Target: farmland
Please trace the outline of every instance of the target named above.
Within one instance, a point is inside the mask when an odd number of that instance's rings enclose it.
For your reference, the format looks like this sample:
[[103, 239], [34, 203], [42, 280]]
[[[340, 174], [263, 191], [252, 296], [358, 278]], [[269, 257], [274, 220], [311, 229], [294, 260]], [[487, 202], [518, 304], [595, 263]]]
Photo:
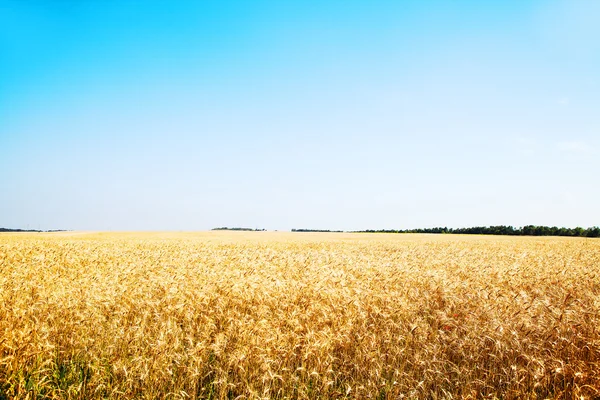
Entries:
[[600, 239], [469, 236], [453, 235], [232, 232], [182, 233], [60, 233], [0, 233], [0, 398], [204, 398], [209, 399], [418, 398], [600, 398]]

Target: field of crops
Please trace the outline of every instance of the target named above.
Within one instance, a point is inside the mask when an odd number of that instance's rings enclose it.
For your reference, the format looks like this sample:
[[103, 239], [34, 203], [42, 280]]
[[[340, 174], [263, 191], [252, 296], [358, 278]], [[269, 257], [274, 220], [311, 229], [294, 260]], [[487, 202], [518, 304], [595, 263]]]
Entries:
[[600, 239], [425, 235], [333, 234], [212, 232], [208, 233], [92, 233], [0, 234], [0, 398], [204, 398], [209, 399], [424, 398], [600, 398]]

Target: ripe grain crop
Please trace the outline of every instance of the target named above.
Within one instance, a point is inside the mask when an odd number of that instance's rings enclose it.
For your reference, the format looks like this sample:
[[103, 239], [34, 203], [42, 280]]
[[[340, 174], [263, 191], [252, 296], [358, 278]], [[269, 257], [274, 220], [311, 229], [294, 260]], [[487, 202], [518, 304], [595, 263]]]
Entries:
[[410, 398], [434, 399], [449, 398], [600, 398], [600, 239], [419, 235], [317, 234], [213, 232], [191, 233], [0, 234], [0, 399], [17, 398], [116, 398], [225, 399]]

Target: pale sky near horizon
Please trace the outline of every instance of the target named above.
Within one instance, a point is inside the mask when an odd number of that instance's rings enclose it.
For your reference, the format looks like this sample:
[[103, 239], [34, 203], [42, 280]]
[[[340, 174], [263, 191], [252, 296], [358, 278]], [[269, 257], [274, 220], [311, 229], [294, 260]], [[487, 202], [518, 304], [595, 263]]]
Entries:
[[42, 229], [104, 230], [203, 230], [221, 226], [275, 229], [402, 229], [434, 226], [521, 225], [600, 226], [600, 0], [410, 1], [134, 1], [0, 1], [0, 227]]

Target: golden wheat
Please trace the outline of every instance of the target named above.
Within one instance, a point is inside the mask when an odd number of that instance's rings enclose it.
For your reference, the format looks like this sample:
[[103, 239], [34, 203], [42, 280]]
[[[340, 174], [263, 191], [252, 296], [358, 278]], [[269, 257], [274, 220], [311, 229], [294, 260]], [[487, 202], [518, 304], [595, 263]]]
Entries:
[[320, 234], [214, 232], [194, 233], [0, 234], [0, 398], [204, 398], [208, 399], [419, 398], [600, 398], [600, 239], [404, 235]]

